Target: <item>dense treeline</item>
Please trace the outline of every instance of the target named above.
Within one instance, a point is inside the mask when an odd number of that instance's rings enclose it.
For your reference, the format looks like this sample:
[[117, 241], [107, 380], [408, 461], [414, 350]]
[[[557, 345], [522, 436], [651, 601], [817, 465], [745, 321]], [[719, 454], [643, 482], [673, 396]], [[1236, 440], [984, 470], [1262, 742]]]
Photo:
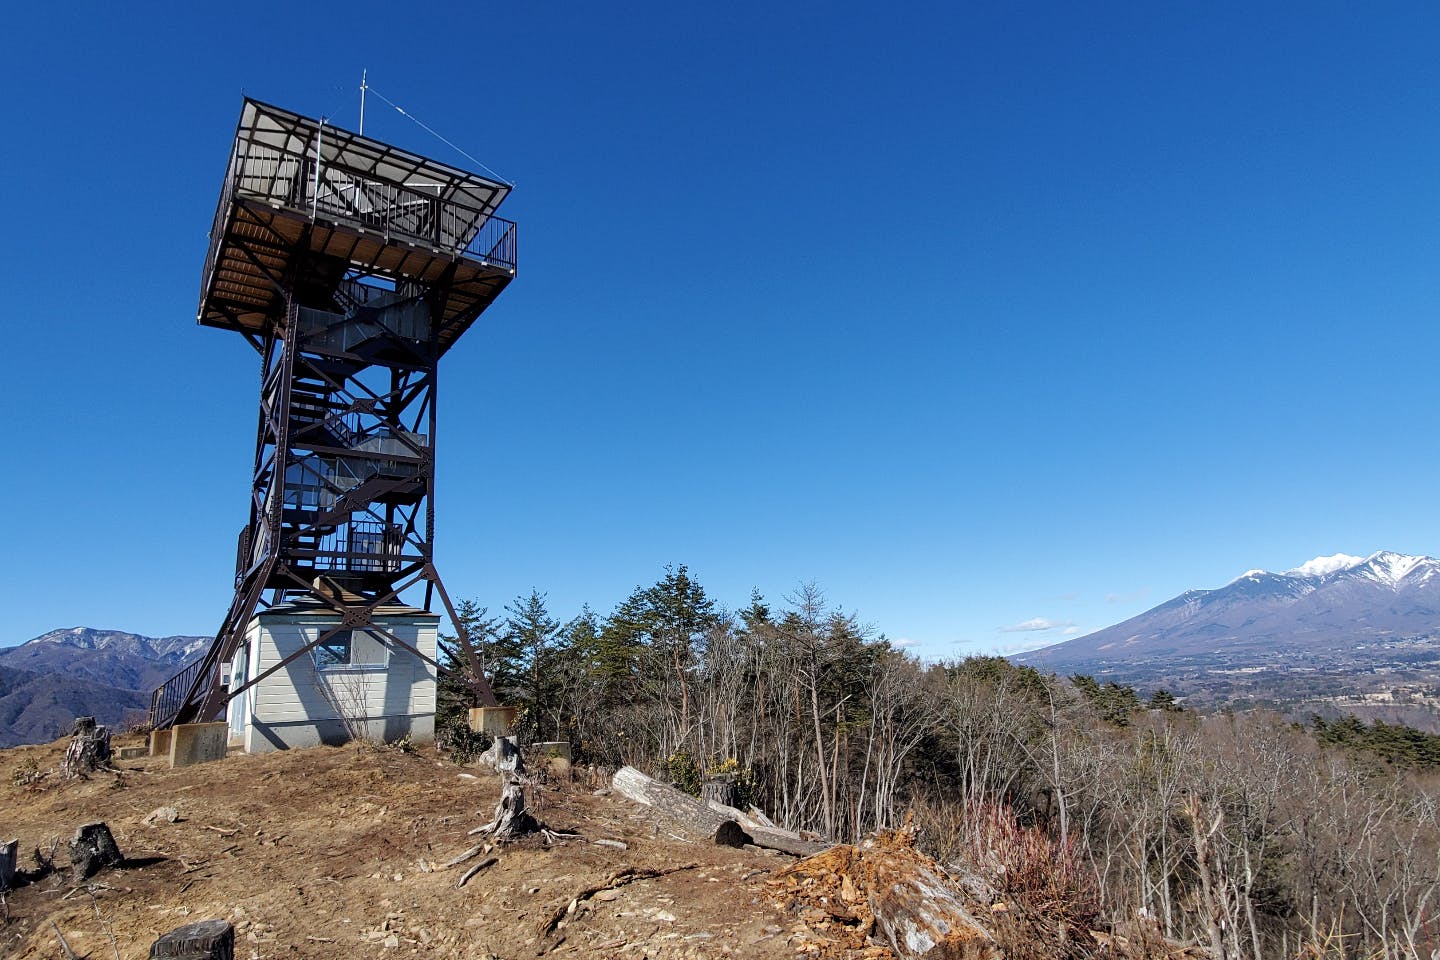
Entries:
[[[601, 764], [631, 763], [694, 788], [706, 774], [734, 776], [746, 794], [783, 824], [847, 841], [913, 817], [931, 853], [978, 875], [1014, 877], [1005, 899], [1070, 900], [1070, 919], [1150, 917], [1170, 937], [1197, 940], [1225, 959], [1305, 956], [1427, 958], [1440, 942], [1432, 917], [1440, 884], [1440, 811], [1426, 770], [1352, 757], [1358, 739], [1393, 740], [1393, 728], [1328, 723], [1309, 731], [1264, 714], [1195, 715], [1162, 690], [1145, 699], [1135, 690], [1089, 677], [1057, 678], [989, 656], [923, 665], [804, 585], [778, 609], [756, 594], [739, 612], [722, 611], [682, 565], [634, 592], [605, 618], [586, 609], [566, 623], [552, 616], [539, 592], [515, 600], [496, 615], [470, 602], [462, 612], [502, 700], [522, 707], [522, 737], [570, 740], [582, 758]], [[1399, 737], [1394, 760], [1428, 756], [1434, 745]], [[464, 695], [449, 685], [446, 702], [457, 711]]]
[[1440, 737], [1402, 724], [1390, 724], [1377, 720], [1368, 726], [1353, 715], [1329, 722], [1316, 714], [1311, 721], [1316, 739], [1325, 744], [1344, 747], [1357, 752], [1371, 754], [1391, 763], [1407, 766], [1440, 768]]

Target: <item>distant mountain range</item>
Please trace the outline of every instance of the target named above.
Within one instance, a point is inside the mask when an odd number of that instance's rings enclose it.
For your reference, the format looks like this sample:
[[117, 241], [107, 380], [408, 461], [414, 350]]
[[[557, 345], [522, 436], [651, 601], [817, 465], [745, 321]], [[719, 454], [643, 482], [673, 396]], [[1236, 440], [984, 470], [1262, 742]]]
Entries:
[[1225, 699], [1291, 700], [1339, 695], [1335, 677], [1360, 678], [1350, 686], [1367, 694], [1384, 688], [1397, 703], [1440, 701], [1440, 560], [1381, 551], [1364, 558], [1342, 554], [1317, 558], [1281, 574], [1252, 569], [1217, 590], [1190, 590], [1129, 620], [1075, 639], [1013, 657], [1018, 662], [1058, 672], [1085, 672]]
[[75, 716], [94, 715], [102, 724], [120, 724], [128, 714], [148, 709], [151, 690], [183, 666], [201, 655], [212, 639], [208, 637], [180, 636], [153, 638], [127, 632], [78, 627], [52, 631], [14, 647], [0, 648], [0, 747], [51, 740], [68, 729]]

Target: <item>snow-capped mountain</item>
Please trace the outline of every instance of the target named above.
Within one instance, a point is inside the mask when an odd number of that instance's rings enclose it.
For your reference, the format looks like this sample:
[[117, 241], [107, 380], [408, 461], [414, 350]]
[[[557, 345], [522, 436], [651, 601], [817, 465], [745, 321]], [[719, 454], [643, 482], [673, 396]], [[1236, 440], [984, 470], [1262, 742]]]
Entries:
[[1382, 551], [1363, 558], [1344, 554], [1319, 557], [1279, 574], [1252, 569], [1216, 590], [1191, 590], [1127, 621], [1066, 642], [1015, 657], [1017, 661], [1053, 669], [1101, 669], [1112, 666], [1143, 664], [1154, 673], [1166, 664], [1215, 665], [1228, 670], [1276, 666], [1299, 657], [1393, 660], [1396, 646], [1440, 644], [1440, 560]]
[[[121, 631], [96, 629], [87, 627], [74, 627], [51, 631], [28, 641], [20, 648], [29, 647], [39, 648], [45, 645], [61, 646], [82, 650], [109, 651], [131, 655], [158, 662], [183, 663], [204, 650], [212, 638], [192, 636], [174, 636], [155, 638]], [[1, 656], [8, 651], [0, 651]]]
[[94, 715], [100, 723], [118, 724], [128, 712], [144, 710], [152, 690], [176, 671], [202, 654], [212, 638], [194, 636], [148, 637], [128, 632], [77, 627], [52, 631], [16, 646], [0, 648], [0, 747], [51, 739], [69, 726], [75, 716]]

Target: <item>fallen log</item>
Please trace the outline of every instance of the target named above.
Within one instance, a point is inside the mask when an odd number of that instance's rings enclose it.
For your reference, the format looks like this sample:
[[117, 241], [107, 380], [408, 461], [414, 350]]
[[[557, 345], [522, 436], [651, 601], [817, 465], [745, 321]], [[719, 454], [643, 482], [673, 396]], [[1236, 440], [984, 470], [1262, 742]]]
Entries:
[[736, 808], [724, 805], [712, 799], [708, 804], [715, 812], [735, 820], [750, 837], [755, 846], [779, 851], [799, 857], [809, 857], [825, 851], [834, 845], [804, 839], [797, 833], [763, 823], [750, 815]]
[[613, 789], [622, 795], [653, 810], [655, 814], [681, 833], [691, 837], [738, 848], [753, 840], [732, 817], [718, 812], [702, 801], [649, 777], [633, 767], [625, 766], [616, 771], [612, 780]]
[[490, 844], [483, 843], [473, 847], [440, 865], [439, 869], [447, 869], [474, 858], [493, 849]]

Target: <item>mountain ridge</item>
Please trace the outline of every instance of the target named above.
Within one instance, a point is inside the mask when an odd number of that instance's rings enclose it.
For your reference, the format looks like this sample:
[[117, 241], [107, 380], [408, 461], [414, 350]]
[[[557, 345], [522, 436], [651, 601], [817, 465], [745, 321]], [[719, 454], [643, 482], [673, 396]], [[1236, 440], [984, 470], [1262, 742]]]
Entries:
[[1344, 554], [1316, 558], [1282, 573], [1251, 569], [1217, 589], [1191, 589], [1117, 624], [1063, 642], [1012, 656], [1014, 662], [1057, 672], [1078, 672], [1152, 686], [1219, 702], [1314, 703], [1359, 699], [1403, 706], [1431, 726], [1440, 725], [1440, 565], [1436, 558], [1381, 551], [1362, 558]]
[[[1244, 643], [1268, 639], [1290, 646], [1321, 633], [1419, 635], [1440, 634], [1440, 559], [1380, 551], [1362, 559], [1344, 554], [1316, 558], [1281, 574], [1254, 568], [1216, 589], [1190, 589], [1122, 622], [1085, 635], [1015, 656], [1016, 661], [1034, 664], [1091, 659], [1144, 642], [1150, 655], [1163, 649], [1196, 654], [1204, 650], [1178, 641], [1214, 637]], [[1221, 615], [1237, 612], [1245, 616], [1222, 619]], [[1360, 614], [1348, 621], [1341, 613]]]
[[81, 627], [55, 629], [21, 644], [0, 649], [0, 747], [47, 741], [68, 729], [75, 716], [94, 715], [100, 723], [115, 725], [148, 706], [151, 691], [171, 675], [203, 653], [212, 638], [184, 634], [159, 638], [123, 631]]

